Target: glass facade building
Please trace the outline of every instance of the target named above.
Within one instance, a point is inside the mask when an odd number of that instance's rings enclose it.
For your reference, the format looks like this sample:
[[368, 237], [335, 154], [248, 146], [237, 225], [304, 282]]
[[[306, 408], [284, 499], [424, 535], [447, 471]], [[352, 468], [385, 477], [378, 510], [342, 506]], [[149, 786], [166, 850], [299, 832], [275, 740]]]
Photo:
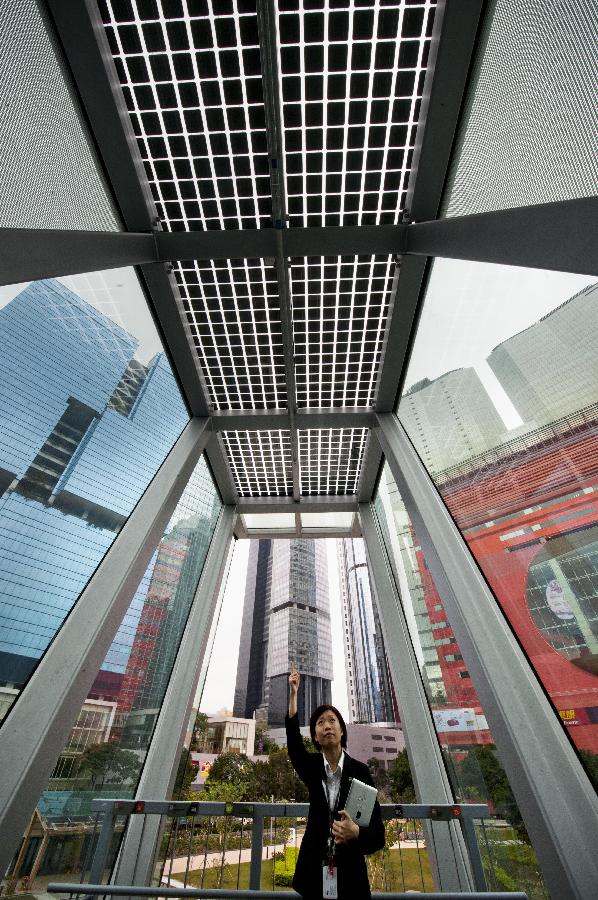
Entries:
[[300, 724], [306, 725], [314, 708], [320, 704], [331, 702], [332, 656], [327, 566], [325, 548], [321, 541], [307, 540], [254, 541], [250, 547], [233, 714], [240, 717], [265, 719], [271, 727], [283, 726], [288, 704], [288, 674], [293, 661], [302, 676], [298, 701]]
[[[54, 279], [30, 284], [0, 309], [0, 464], [2, 495], [0, 499], [0, 684], [13, 689], [23, 685], [189, 418], [170, 366], [161, 352], [143, 366], [135, 357], [138, 340], [89, 303]], [[107, 661], [107, 671], [124, 673], [130, 652], [134, 622], [124, 622]]]

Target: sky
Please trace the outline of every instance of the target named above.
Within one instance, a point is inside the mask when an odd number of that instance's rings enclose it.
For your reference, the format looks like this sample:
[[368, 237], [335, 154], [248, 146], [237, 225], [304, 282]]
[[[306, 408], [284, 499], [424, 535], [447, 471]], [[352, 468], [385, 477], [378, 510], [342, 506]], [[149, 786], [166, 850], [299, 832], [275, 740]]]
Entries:
[[[224, 708], [232, 711], [235, 684], [249, 547], [249, 540], [237, 540], [227, 582], [200, 706], [202, 712], [215, 713]], [[348, 713], [341, 620], [341, 609], [336, 550], [336, 540], [324, 539], [326, 543], [328, 565], [334, 676], [332, 687], [332, 703], [348, 718]]]
[[[71, 290], [139, 340], [139, 347], [135, 355], [145, 365], [162, 347], [158, 333], [133, 267], [127, 267], [71, 276], [62, 277], [55, 279]], [[31, 283], [30, 282], [0, 287], [0, 310]]]
[[521, 424], [521, 420], [485, 360], [492, 350], [501, 342], [525, 329], [595, 280], [589, 276], [510, 266], [438, 258], [434, 261], [423, 308], [405, 382], [406, 388], [426, 377], [432, 380], [449, 371], [464, 367], [474, 367], [507, 427], [514, 428]]

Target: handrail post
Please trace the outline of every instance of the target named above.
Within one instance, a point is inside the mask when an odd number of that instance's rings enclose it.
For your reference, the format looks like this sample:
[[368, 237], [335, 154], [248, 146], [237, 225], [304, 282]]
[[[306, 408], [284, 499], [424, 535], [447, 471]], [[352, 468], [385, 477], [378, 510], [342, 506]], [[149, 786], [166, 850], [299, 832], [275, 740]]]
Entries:
[[253, 816], [252, 831], [251, 859], [250, 864], [250, 880], [249, 884], [250, 890], [259, 890], [261, 882], [261, 869], [263, 845], [264, 823], [264, 818], [262, 810], [259, 806], [254, 806]]
[[480, 850], [475, 830], [474, 818], [470, 811], [461, 806], [461, 814], [460, 821], [463, 834], [468, 853], [469, 860], [473, 876], [475, 889], [479, 891], [486, 891], [488, 888]]

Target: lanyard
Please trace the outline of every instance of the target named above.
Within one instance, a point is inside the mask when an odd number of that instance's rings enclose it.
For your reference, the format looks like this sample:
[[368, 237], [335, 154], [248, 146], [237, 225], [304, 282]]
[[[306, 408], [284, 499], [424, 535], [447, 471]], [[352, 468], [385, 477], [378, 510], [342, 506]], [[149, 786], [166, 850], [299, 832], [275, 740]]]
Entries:
[[332, 826], [334, 821], [334, 817], [338, 810], [341, 792], [341, 786], [340, 781], [333, 810], [330, 806], [330, 795], [328, 785], [328, 780], [326, 777], [325, 782], [325, 791], [326, 795], [329, 820], [329, 835], [327, 845], [327, 855], [329, 871], [332, 876], [334, 870], [335, 844], [332, 830]]

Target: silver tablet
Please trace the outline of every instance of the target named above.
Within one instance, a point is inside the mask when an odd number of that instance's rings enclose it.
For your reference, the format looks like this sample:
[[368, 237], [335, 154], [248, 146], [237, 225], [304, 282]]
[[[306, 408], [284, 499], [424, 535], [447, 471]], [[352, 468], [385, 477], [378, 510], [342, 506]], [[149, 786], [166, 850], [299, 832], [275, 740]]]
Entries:
[[377, 797], [377, 789], [353, 777], [345, 805], [346, 810], [353, 820], [361, 827], [367, 827], [370, 822], [371, 816]]

